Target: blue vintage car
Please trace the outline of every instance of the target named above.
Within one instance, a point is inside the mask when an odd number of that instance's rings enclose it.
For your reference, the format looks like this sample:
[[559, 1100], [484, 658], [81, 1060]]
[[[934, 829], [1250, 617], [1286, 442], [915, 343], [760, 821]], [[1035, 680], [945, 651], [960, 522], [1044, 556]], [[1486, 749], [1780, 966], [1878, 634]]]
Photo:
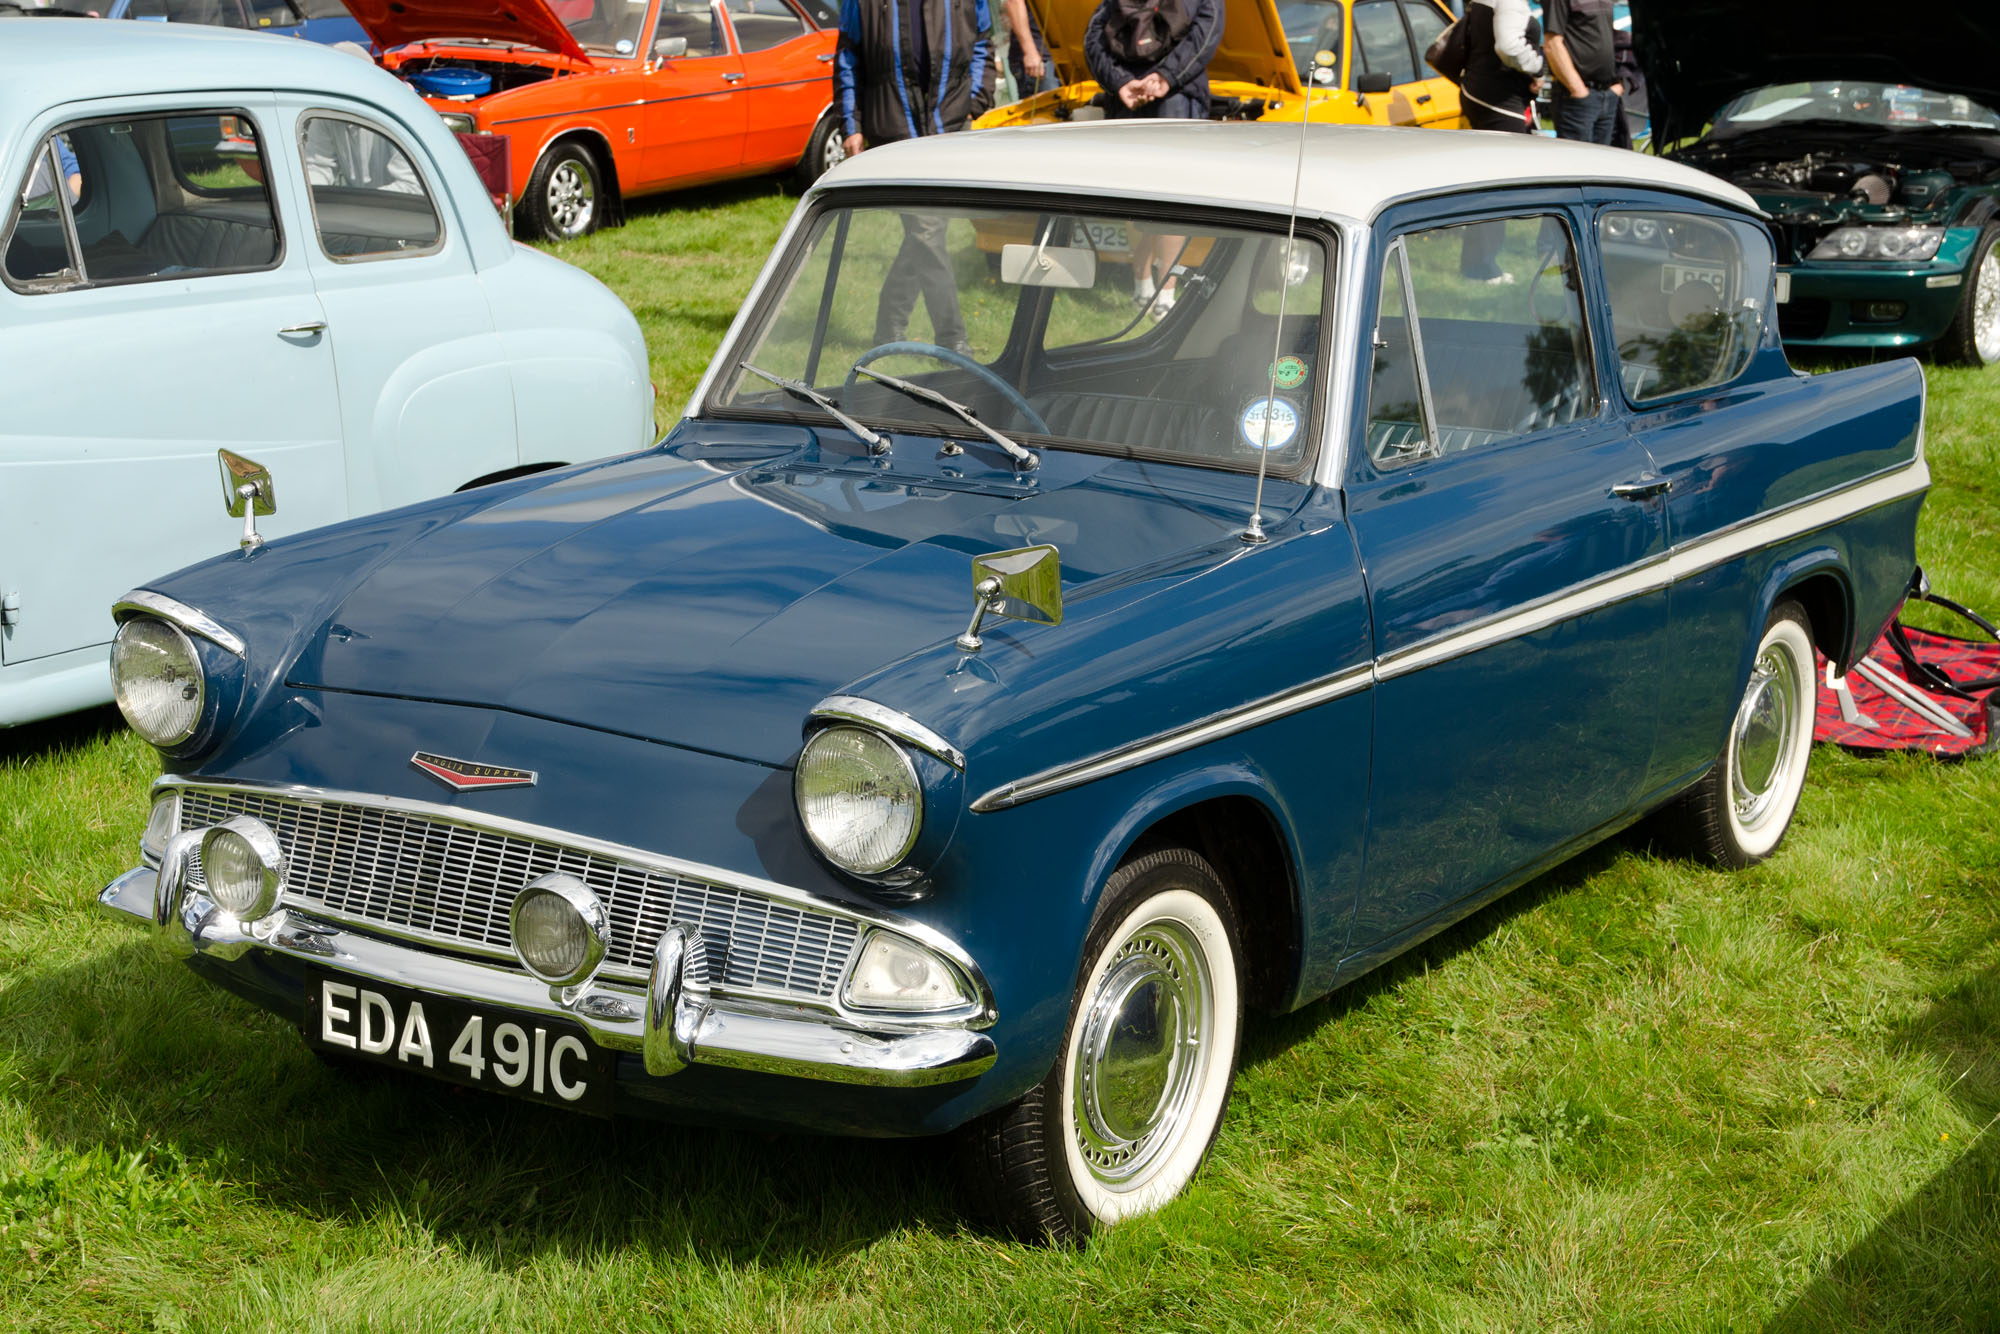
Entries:
[[[871, 150], [833, 172], [803, 203], [676, 428], [658, 448], [285, 539], [149, 583], [123, 600], [115, 672], [125, 714], [164, 756], [137, 867], [102, 890], [103, 905], [154, 925], [201, 973], [296, 1020], [314, 1051], [598, 1113], [649, 1111], [869, 1135], [959, 1134], [1005, 1224], [1065, 1238], [1162, 1204], [1185, 1186], [1222, 1124], [1245, 1014], [1289, 1010], [1340, 986], [1596, 840], [1652, 813], [1693, 854], [1741, 867], [1778, 848], [1807, 774], [1817, 647], [1838, 671], [1876, 636], [1914, 575], [1913, 531], [1926, 489], [1922, 372], [1908, 360], [1802, 378], [1776, 339], [1770, 235], [1736, 188], [1670, 162], [1522, 137], [1322, 127], [1293, 127], [1138, 123], [996, 131]], [[1101, 252], [1168, 257], [1150, 293]]]
[[109, 701], [110, 602], [136, 581], [235, 546], [236, 536], [219, 506], [218, 448], [252, 456], [284, 478], [282, 503], [266, 527], [276, 536], [530, 470], [642, 447], [656, 439], [647, 352], [635, 318], [607, 288], [579, 269], [512, 243], [458, 142], [421, 98], [368, 62], [315, 45], [192, 26], [39, 18], [0, 23], [0, 548], [0, 729]]

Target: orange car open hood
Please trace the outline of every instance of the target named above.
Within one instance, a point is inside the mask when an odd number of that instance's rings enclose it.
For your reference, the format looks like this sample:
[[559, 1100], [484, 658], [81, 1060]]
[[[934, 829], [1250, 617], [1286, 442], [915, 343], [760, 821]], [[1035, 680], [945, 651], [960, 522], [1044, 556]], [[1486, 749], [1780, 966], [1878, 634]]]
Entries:
[[418, 41], [442, 41], [456, 38], [515, 43], [560, 54], [588, 64], [589, 56], [543, 0], [346, 0], [348, 9], [381, 50]]
[[[1225, 9], [1225, 29], [1219, 49], [1207, 72], [1211, 81], [1242, 81], [1300, 96], [1302, 88], [1273, 0], [1228, 0]], [[1101, 0], [1029, 0], [1056, 66], [1057, 78], [1066, 85], [1092, 79], [1084, 54], [1084, 35]]]

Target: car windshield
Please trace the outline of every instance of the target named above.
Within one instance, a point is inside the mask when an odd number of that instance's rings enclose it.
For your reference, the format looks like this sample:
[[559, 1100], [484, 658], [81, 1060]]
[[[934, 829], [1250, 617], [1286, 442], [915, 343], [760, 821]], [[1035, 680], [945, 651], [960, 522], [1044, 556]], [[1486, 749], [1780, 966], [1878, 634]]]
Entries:
[[637, 52], [649, 0], [551, 0], [549, 7], [581, 46], [627, 55]]
[[1320, 50], [1331, 51], [1337, 59], [1342, 49], [1344, 22], [1344, 7], [1340, 0], [1280, 0], [1277, 9], [1291, 56], [1302, 82], [1310, 85], [1315, 69], [1315, 57]]
[[832, 414], [807, 389], [873, 429], [947, 436], [1001, 466], [1011, 466], [1003, 447], [912, 387], [945, 396], [1013, 440], [1254, 470], [1265, 449], [1273, 470], [1296, 468], [1308, 453], [1321, 392], [1317, 372], [1327, 243], [1301, 234], [1288, 248], [1283, 230], [1104, 212], [970, 207], [941, 201], [935, 205], [829, 207], [818, 214], [793, 248], [709, 403], [718, 412], [832, 424]]
[[1935, 92], [1914, 86], [1873, 82], [1813, 82], [1768, 86], [1731, 101], [1715, 118], [1713, 133], [1720, 135], [1746, 132], [1775, 125], [1813, 121], [1832, 121], [1877, 128], [1969, 127], [1983, 129], [2000, 129], [2000, 114], [1965, 96]]

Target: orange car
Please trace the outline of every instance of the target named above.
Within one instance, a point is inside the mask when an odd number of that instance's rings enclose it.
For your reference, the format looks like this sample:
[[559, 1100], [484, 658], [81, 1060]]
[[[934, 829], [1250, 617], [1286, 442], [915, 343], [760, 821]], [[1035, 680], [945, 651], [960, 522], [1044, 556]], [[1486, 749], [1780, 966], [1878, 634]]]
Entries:
[[457, 132], [499, 134], [510, 139], [510, 193], [529, 229], [551, 240], [573, 239], [614, 220], [624, 199], [729, 178], [792, 170], [806, 184], [844, 156], [838, 118], [831, 111], [831, 72], [837, 35], [835, 0], [509, 0], [351, 0], [350, 9], [384, 54], [380, 64], [413, 85]]

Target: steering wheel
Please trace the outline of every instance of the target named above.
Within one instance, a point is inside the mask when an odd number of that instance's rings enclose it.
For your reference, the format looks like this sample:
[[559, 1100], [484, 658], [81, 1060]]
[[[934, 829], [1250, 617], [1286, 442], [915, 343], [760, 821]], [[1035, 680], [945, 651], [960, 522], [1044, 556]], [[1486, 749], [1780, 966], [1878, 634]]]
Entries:
[[845, 382], [849, 387], [855, 383], [862, 368], [883, 357], [902, 354], [925, 356], [971, 373], [995, 390], [1015, 408], [1035, 433], [1043, 435], [1051, 434], [1047, 423], [1019, 391], [985, 366], [962, 354], [936, 344], [914, 341], [892, 341], [875, 346], [862, 353], [851, 366]]

